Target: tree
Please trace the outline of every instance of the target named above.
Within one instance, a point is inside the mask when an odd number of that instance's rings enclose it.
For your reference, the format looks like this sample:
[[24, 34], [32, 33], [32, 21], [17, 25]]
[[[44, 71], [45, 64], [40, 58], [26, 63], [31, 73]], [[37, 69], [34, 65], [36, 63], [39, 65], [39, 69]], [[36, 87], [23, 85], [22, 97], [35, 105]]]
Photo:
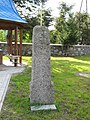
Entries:
[[[40, 13], [37, 14], [39, 15], [31, 17], [30, 20], [28, 17], [27, 20], [30, 25], [30, 26], [26, 33], [30, 34], [29, 35], [30, 42], [31, 42], [33, 29], [36, 25], [40, 25]], [[53, 19], [51, 15], [51, 11], [49, 10], [44, 10], [43, 13], [43, 25], [49, 27], [50, 26]], [[24, 34], [24, 36], [24, 41], [26, 38]], [[29, 40], [28, 39], [28, 41], [29, 41]]]
[[77, 24], [75, 20], [74, 13], [72, 12], [71, 11], [73, 7], [72, 5], [70, 6], [66, 5], [66, 3], [61, 3], [59, 8], [60, 12], [59, 16], [56, 20], [56, 24], [55, 25], [56, 30], [60, 32], [58, 32], [60, 35], [60, 41], [66, 48], [71, 45], [77, 44], [79, 35], [78, 32], [78, 28]]
[[30, 19], [31, 17], [32, 16], [36, 15], [39, 8], [43, 6], [44, 6], [45, 2], [49, 1], [47, 0], [13, 0], [19, 12], [22, 16], [27, 17], [27, 15]]
[[[23, 37], [24, 41], [31, 42], [32, 36], [33, 27], [37, 25], [40, 25], [41, 24], [40, 20], [41, 22], [41, 18], [42, 20], [42, 25], [44, 25], [48, 27], [50, 26], [53, 19], [51, 15], [51, 10], [49, 9], [46, 10], [44, 7], [45, 2], [47, 2], [47, 0], [14, 0], [15, 3], [18, 9], [20, 14], [23, 16], [24, 16], [24, 17], [29, 24], [30, 27], [26, 30], [25, 29], [23, 33], [24, 33]], [[42, 11], [41, 9], [42, 7]], [[41, 17], [42, 15], [42, 18]]]
[[43, 10], [45, 2], [49, 1], [47, 0], [34, 0], [36, 4], [37, 5], [41, 7], [39, 9], [40, 13], [40, 24], [42, 27], [43, 23], [43, 18], [44, 18], [43, 14], [44, 8]]
[[[42, 10], [42, 25], [48, 27], [50, 26], [53, 20], [53, 18], [51, 14], [51, 10], [49, 9], [45, 10]], [[38, 15], [37, 14], [39, 25], [40, 23], [41, 16], [39, 12]]]
[[79, 37], [80, 35], [79, 40], [79, 44], [83, 44], [81, 45], [88, 44], [86, 45], [90, 44], [90, 27], [89, 29], [90, 18], [89, 14], [88, 14], [84, 12], [82, 13], [76, 13], [75, 17], [77, 21], [77, 23], [79, 27]]
[[60, 32], [56, 30], [51, 30], [50, 33], [50, 42], [53, 44], [61, 44], [60, 39]]
[[[23, 42], [32, 42], [32, 40], [33, 28], [37, 25], [39, 25], [38, 18], [37, 17], [33, 17], [29, 19], [27, 19], [27, 20], [30, 25], [29, 28], [23, 31]], [[28, 39], [27, 37], [28, 35]]]

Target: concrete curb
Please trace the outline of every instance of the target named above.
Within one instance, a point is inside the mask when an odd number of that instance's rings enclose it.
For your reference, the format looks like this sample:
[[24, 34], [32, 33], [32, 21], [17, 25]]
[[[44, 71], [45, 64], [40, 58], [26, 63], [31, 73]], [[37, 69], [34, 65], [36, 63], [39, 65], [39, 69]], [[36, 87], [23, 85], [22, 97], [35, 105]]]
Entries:
[[[23, 67], [25, 66], [21, 67], [23, 66], [16, 67], [10, 66], [4, 66], [4, 69], [6, 67], [6, 70], [4, 71], [0, 71], [0, 111], [1, 111], [3, 104], [3, 103], [5, 99], [6, 93], [8, 89], [8, 87], [10, 80], [11, 76], [19, 73], [23, 72], [25, 68]], [[0, 65], [0, 67], [1, 67], [1, 66]]]

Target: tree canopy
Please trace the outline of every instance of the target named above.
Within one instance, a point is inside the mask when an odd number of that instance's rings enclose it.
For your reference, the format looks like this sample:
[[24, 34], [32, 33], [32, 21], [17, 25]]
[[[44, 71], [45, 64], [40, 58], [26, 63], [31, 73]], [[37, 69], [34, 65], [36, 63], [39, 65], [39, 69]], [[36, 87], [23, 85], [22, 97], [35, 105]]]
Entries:
[[[24, 29], [24, 33], [23, 37], [24, 41], [30, 42], [29, 41], [29, 39], [28, 41], [29, 38], [31, 43], [32, 35], [33, 27], [37, 25], [40, 25], [41, 23], [41, 18], [42, 20], [42, 25], [44, 25], [48, 27], [50, 26], [53, 19], [51, 15], [51, 10], [49, 9], [45, 9], [44, 6], [45, 2], [49, 1], [47, 0], [14, 0], [15, 3], [18, 9], [20, 14], [22, 15], [20, 16], [23, 16], [29, 24], [30, 25], [29, 29], [25, 30]], [[42, 8], [40, 4], [44, 5], [43, 6], [43, 8]], [[42, 13], [42, 19], [41, 16], [41, 11]], [[42, 11], [40, 10], [41, 8], [42, 10]]]
[[[55, 17], [55, 30], [50, 31], [50, 37], [51, 43], [55, 43], [62, 44], [64, 46], [68, 46], [78, 44], [85, 45], [89, 45], [90, 43], [90, 15], [88, 13], [84, 12], [80, 13], [81, 12], [73, 13], [72, 11], [74, 6], [72, 5], [67, 5], [66, 3], [62, 2], [59, 6], [59, 15], [56, 19]], [[42, 25], [44, 25], [48, 27], [52, 25], [52, 21], [54, 20], [51, 14], [51, 12], [52, 12], [50, 8], [48, 9], [44, 8], [45, 4], [48, 0], [12, 0], [15, 2], [17, 9], [18, 7], [19, 12], [26, 20], [29, 23], [30, 27], [26, 30], [23, 31], [23, 42], [31, 42], [32, 37], [32, 33], [34, 26], [39, 25], [41, 24], [41, 19], [42, 17]], [[2, 41], [4, 41], [5, 37], [3, 37], [4, 33], [3, 31], [0, 31], [0, 36]]]
[[89, 14], [85, 13], [86, 12], [80, 13], [81, 12], [75, 13], [73, 13], [72, 10], [74, 6], [72, 5], [70, 5], [70, 6], [63, 2], [63, 3], [60, 4], [59, 11], [59, 15], [56, 19], [55, 28], [55, 30], [51, 32], [51, 38], [52, 38], [51, 42], [54, 43], [60, 43], [64, 45], [64, 46], [68, 46], [76, 44], [90, 44], [90, 30], [89, 26], [90, 22], [90, 18]]
[[61, 44], [65, 45], [66, 46], [74, 44], [76, 44], [78, 39], [78, 33], [77, 29], [78, 29], [75, 19], [73, 11], [72, 13], [71, 11], [73, 7], [72, 5], [70, 6], [66, 5], [66, 3], [62, 3], [61, 5], [60, 3], [59, 11], [60, 9], [59, 17], [57, 17], [55, 27], [58, 32], [60, 40], [59, 40]]

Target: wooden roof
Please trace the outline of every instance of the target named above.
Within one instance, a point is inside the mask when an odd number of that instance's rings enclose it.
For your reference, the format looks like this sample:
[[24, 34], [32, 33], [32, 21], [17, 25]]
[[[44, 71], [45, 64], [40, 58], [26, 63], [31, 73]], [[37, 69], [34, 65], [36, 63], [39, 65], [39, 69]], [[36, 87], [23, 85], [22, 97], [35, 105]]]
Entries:
[[19, 22], [12, 21], [6, 20], [1, 20], [0, 18], [0, 29], [7, 30], [12, 30], [16, 28], [17, 25], [19, 29], [21, 29], [29, 27], [29, 25], [24, 23], [23, 24]]
[[15, 28], [17, 25], [19, 29], [20, 29], [28, 27], [28, 23], [20, 17], [20, 16], [17, 11], [13, 2], [13, 0], [0, 0], [0, 29], [7, 29], [7, 30], [11, 29], [15, 29]]

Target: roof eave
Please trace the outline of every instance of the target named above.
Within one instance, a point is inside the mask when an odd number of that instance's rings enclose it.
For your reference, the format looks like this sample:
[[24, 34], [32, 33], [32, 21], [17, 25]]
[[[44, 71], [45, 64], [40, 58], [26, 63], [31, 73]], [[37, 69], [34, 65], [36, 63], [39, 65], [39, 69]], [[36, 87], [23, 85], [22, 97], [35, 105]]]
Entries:
[[15, 28], [17, 25], [19, 29], [22, 29], [29, 28], [29, 24], [26, 22], [27, 23], [13, 21], [11, 20], [6, 20], [0, 19], [0, 29], [7, 29], [5, 30], [9, 29], [7, 30], [11, 29], [15, 29]]

